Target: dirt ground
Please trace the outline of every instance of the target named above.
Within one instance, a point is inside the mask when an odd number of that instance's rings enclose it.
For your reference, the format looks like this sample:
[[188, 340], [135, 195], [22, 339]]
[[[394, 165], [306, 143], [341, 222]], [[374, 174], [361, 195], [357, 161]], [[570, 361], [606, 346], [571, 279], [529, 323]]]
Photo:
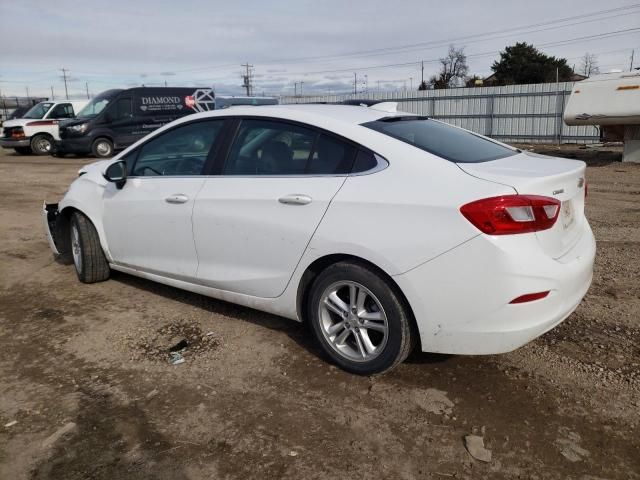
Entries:
[[[388, 375], [371, 378], [351, 376], [325, 362], [302, 324], [117, 273], [107, 282], [91, 285], [79, 284], [72, 267], [54, 262], [43, 234], [40, 212], [43, 199], [58, 200], [87, 159], [16, 156], [5, 151], [0, 156], [0, 479], [260, 479], [421, 478], [640, 479], [640, 165], [619, 163], [620, 152], [548, 147], [539, 152], [588, 159], [588, 215], [597, 239], [598, 251], [593, 285], [579, 309], [558, 328], [513, 353], [483, 357], [448, 356], [417, 353]], [[472, 458], [464, 447], [465, 435], [481, 435], [493, 458], [485, 463]], [[185, 337], [192, 346], [185, 352], [185, 364], [169, 365], [167, 348]]]

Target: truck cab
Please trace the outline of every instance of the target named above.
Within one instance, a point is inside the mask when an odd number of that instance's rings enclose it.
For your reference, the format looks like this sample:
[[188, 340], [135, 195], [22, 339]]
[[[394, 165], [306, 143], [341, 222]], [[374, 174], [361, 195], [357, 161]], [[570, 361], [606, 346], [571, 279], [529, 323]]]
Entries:
[[0, 146], [7, 149], [14, 149], [17, 153], [24, 154], [48, 155], [51, 151], [55, 141], [60, 139], [58, 125], [61, 120], [74, 118], [77, 112], [86, 105], [88, 101], [65, 101], [43, 101], [33, 106], [21, 118], [4, 121], [2, 127], [2, 134], [0, 138]]

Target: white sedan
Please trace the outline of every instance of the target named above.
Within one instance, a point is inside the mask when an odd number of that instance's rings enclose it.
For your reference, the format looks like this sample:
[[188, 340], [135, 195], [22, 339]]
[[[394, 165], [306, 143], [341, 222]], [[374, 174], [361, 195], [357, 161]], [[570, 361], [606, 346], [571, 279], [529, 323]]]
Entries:
[[59, 204], [45, 204], [44, 219], [53, 253], [72, 258], [79, 280], [86, 283], [104, 281], [113, 269], [194, 292], [308, 323], [325, 353], [342, 368], [358, 374], [378, 374], [402, 362], [416, 344], [422, 351], [459, 354], [492, 354], [511, 351], [558, 325], [577, 307], [591, 283], [596, 244], [584, 212], [586, 190], [584, 162], [530, 154], [470, 132], [424, 117], [397, 112], [393, 103], [368, 106], [334, 105], [291, 105], [233, 108], [192, 115], [165, 126], [111, 159], [84, 167]]

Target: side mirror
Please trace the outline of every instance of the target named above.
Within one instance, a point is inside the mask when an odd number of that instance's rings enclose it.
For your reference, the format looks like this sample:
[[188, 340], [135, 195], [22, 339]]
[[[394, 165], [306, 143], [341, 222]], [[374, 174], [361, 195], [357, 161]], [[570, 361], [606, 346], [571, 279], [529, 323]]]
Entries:
[[126, 162], [122, 160], [111, 164], [108, 166], [103, 175], [106, 180], [115, 183], [117, 189], [122, 189], [126, 181], [127, 175], [127, 171]]

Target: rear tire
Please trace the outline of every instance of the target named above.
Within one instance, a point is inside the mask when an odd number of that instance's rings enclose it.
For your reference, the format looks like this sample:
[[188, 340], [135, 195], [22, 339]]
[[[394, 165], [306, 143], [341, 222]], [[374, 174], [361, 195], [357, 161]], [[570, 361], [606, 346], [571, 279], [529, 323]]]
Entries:
[[92, 147], [92, 152], [95, 157], [100, 158], [109, 158], [113, 156], [114, 150], [114, 146], [112, 141], [106, 138], [98, 138], [93, 142]]
[[379, 374], [391, 369], [405, 360], [411, 351], [417, 337], [413, 330], [410, 312], [397, 288], [371, 267], [361, 263], [341, 262], [330, 266], [321, 272], [312, 284], [307, 307], [307, 315], [316, 338], [326, 355], [341, 368], [355, 374], [364, 375]]
[[49, 155], [52, 149], [53, 145], [53, 140], [51, 136], [44, 134], [37, 134], [32, 138], [30, 146], [31, 151], [36, 155], [40, 155], [41, 156], [45, 155]]
[[30, 155], [32, 152], [30, 147], [15, 147], [14, 149], [18, 154], [23, 155]]
[[94, 283], [107, 280], [110, 274], [110, 269], [100, 243], [99, 237], [95, 228], [89, 219], [83, 214], [77, 212], [72, 215], [70, 226], [70, 244], [73, 261], [78, 278], [82, 283]]

